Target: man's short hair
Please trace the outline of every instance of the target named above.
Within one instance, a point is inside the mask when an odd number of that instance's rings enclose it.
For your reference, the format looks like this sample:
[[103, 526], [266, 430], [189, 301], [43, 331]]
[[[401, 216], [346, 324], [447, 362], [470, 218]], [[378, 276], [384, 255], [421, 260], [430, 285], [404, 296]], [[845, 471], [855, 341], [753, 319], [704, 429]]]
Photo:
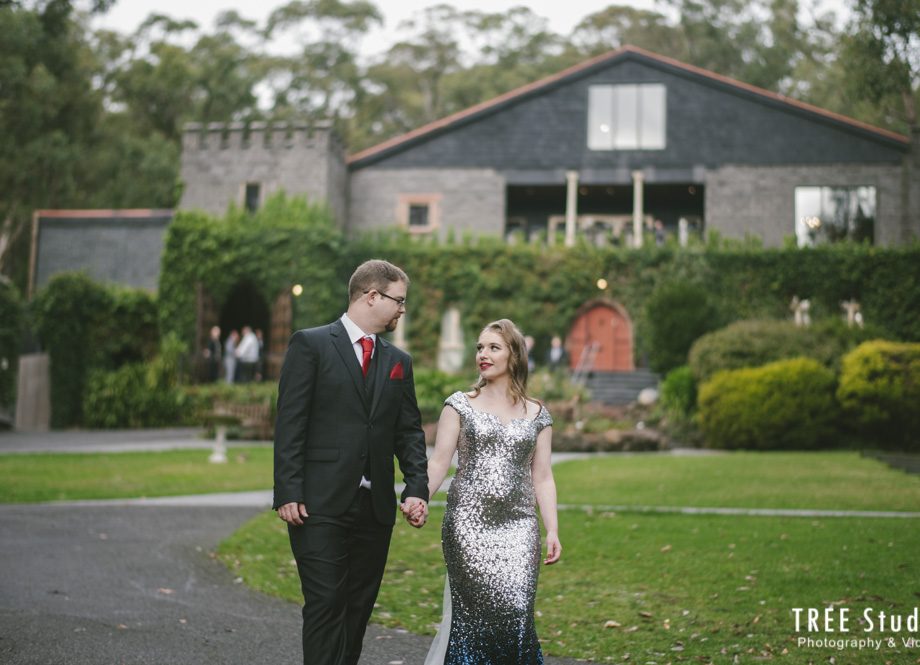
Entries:
[[404, 282], [408, 288], [410, 280], [402, 269], [384, 260], [373, 259], [365, 262], [358, 266], [350, 278], [348, 287], [349, 291], [349, 302], [353, 302], [360, 298], [364, 293], [373, 289], [384, 293], [392, 282]]

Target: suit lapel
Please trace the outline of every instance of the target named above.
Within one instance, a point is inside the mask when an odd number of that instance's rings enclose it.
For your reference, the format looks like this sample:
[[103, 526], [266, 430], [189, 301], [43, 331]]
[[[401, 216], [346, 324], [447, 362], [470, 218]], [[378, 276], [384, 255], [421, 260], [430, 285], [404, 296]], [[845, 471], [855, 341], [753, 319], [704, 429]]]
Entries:
[[391, 354], [390, 346], [379, 334], [377, 337], [376, 362], [374, 370], [373, 390], [372, 399], [369, 415], [372, 419], [374, 415], [388, 377]]
[[339, 319], [330, 328], [333, 345], [340, 357], [342, 361], [344, 368], [351, 378], [355, 388], [365, 408], [368, 409], [368, 397], [364, 385], [364, 381], [352, 344], [351, 344], [344, 326]]

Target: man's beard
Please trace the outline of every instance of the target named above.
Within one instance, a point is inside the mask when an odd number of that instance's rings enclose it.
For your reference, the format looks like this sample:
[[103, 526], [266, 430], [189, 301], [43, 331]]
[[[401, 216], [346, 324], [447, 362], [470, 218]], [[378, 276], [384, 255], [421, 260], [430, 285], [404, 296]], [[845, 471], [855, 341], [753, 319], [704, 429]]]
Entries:
[[386, 324], [385, 328], [386, 332], [390, 333], [394, 332], [397, 326], [398, 322], [398, 317], [391, 320]]

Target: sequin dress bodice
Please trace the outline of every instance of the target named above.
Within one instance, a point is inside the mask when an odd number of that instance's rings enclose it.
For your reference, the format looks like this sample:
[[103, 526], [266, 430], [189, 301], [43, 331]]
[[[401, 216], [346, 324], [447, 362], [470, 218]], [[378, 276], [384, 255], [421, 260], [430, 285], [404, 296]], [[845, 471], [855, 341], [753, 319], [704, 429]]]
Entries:
[[534, 605], [541, 552], [540, 530], [537, 520], [531, 468], [538, 433], [553, 422], [550, 413], [542, 405], [535, 419], [521, 418], [505, 423], [494, 415], [475, 409], [466, 393], [456, 392], [444, 402], [457, 411], [460, 418], [457, 471], [450, 487], [442, 530], [442, 544], [448, 571], [452, 611], [449, 642], [444, 662], [449, 665], [531, 665], [543, 662], [534, 624]]

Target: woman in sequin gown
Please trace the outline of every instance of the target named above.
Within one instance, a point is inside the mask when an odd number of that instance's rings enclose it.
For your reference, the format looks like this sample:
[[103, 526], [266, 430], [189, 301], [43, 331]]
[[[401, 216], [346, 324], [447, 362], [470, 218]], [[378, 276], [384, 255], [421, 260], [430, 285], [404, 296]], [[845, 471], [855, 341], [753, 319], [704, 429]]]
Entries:
[[442, 546], [448, 573], [443, 622], [425, 665], [535, 665], [544, 663], [534, 624], [534, 608], [541, 554], [541, 541], [535, 503], [539, 506], [546, 533], [546, 565], [557, 562], [562, 552], [558, 534], [555, 486], [550, 465], [552, 418], [544, 406], [526, 397], [527, 353], [523, 337], [511, 321], [504, 319], [487, 325], [478, 339], [476, 361], [481, 377], [471, 393], [456, 392], [447, 399], [439, 421], [435, 450], [429, 462], [429, 488], [432, 497], [443, 482], [455, 451], [459, 454], [457, 470], [449, 490], [442, 530]]

